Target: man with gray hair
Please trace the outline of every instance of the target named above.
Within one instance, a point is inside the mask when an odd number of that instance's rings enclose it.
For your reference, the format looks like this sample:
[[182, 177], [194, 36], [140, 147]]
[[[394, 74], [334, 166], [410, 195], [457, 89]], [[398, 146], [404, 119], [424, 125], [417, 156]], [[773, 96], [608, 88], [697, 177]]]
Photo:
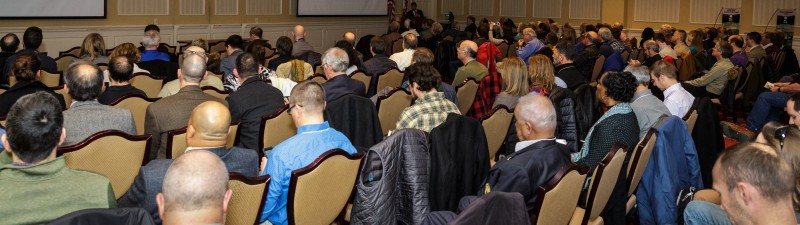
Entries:
[[646, 66], [640, 65], [629, 65], [623, 71], [633, 74], [637, 82], [636, 90], [631, 102], [631, 106], [636, 116], [640, 130], [639, 138], [645, 135], [647, 131], [657, 123], [660, 117], [671, 115], [670, 111], [662, 101], [653, 95], [649, 87], [651, 80], [650, 71]]
[[324, 88], [326, 96], [326, 101], [330, 102], [343, 96], [349, 94], [355, 94], [363, 97], [366, 93], [366, 88], [364, 83], [349, 77], [346, 73], [348, 67], [349, 59], [346, 51], [340, 48], [335, 47], [327, 50], [322, 57], [322, 67], [327, 81], [321, 86]]
[[159, 46], [160, 42], [160, 33], [155, 30], [150, 30], [145, 33], [142, 39], [142, 44], [145, 50], [141, 52], [141, 58], [140, 62], [145, 62], [153, 60], [160, 60], [170, 62], [170, 57], [167, 53], [160, 52], [157, 50]]
[[525, 28], [522, 33], [523, 33], [523, 38], [518, 41], [518, 48], [516, 51], [517, 56], [521, 58], [527, 65], [528, 63], [528, 58], [533, 55], [537, 52], [544, 47], [544, 44], [537, 38], [536, 33], [532, 28]]
[[159, 214], [165, 225], [182, 224], [225, 224], [225, 217], [230, 199], [232, 195], [232, 191], [228, 186], [229, 175], [224, 163], [216, 154], [206, 151], [191, 151], [184, 154], [173, 162], [167, 171], [163, 184], [163, 191], [156, 196]]
[[[407, 66], [411, 65], [411, 60], [414, 52], [417, 46], [417, 35], [411, 34], [405, 34], [403, 37], [403, 43], [402, 45], [404, 50], [401, 52], [395, 53], [390, 56], [390, 59], [396, 62], [399, 70], [404, 71]], [[386, 48], [391, 48], [390, 45]]]
[[145, 121], [145, 134], [151, 134], [153, 137], [150, 158], [165, 158], [166, 144], [166, 136], [168, 131], [185, 127], [193, 109], [204, 101], [217, 101], [227, 106], [227, 102], [210, 95], [203, 93], [199, 85], [207, 74], [206, 69], [206, 60], [203, 56], [192, 54], [185, 57], [181, 67], [178, 71], [181, 89], [178, 93], [160, 100], [151, 104], [147, 107]]
[[604, 57], [609, 58], [610, 55], [614, 53], [614, 49], [611, 44], [613, 40], [613, 35], [610, 29], [606, 27], [601, 27], [598, 32], [599, 36], [603, 39], [600, 44], [599, 49], [600, 52]]

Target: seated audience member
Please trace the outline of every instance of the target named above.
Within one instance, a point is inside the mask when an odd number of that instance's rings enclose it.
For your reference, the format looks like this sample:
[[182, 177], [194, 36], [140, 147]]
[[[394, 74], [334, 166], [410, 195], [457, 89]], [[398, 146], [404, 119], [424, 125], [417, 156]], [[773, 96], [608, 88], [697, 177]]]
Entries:
[[389, 28], [387, 33], [381, 36], [385, 42], [386, 50], [385, 50], [387, 54], [392, 53], [392, 50], [393, 42], [402, 38], [402, 37], [399, 31], [400, 31], [400, 23], [397, 21], [393, 21], [389, 23]]
[[503, 59], [503, 63], [500, 69], [503, 83], [502, 84], [503, 90], [496, 97], [495, 101], [491, 107], [494, 108], [500, 105], [504, 105], [511, 109], [515, 108], [519, 99], [523, 96], [527, 95], [530, 91], [530, 84], [528, 78], [528, 74], [527, 67], [520, 58], [514, 57], [511, 57]]
[[798, 210], [798, 185], [797, 181], [800, 165], [798, 157], [798, 130], [794, 127], [771, 127], [769, 123], [764, 129], [773, 133], [759, 135], [760, 143], [745, 142], [725, 150], [714, 165], [713, 174], [714, 180], [713, 184], [714, 194], [720, 199], [721, 205], [699, 200], [694, 200], [687, 205], [684, 214], [685, 225], [708, 224], [797, 224], [799, 215]]
[[476, 18], [473, 16], [468, 16], [467, 19], [467, 25], [464, 30], [465, 32], [469, 33], [474, 37], [477, 32], [477, 27], [475, 23], [476, 22]]
[[516, 44], [520, 47], [516, 51], [517, 56], [523, 60], [523, 62], [528, 62], [528, 58], [536, 53], [545, 46], [537, 37], [534, 30], [530, 28], [523, 29], [523, 38]]
[[[181, 79], [177, 79], [166, 83], [163, 85], [161, 90], [158, 95], [159, 99], [160, 98], [171, 96], [177, 93], [181, 90]], [[215, 76], [210, 76], [206, 75], [200, 83], [200, 87], [212, 87], [218, 90], [224, 90], [223, 83], [221, 79]], [[204, 58], [207, 64], [208, 59], [204, 49], [200, 47], [194, 46], [190, 46], [184, 50], [184, 57], [191, 55], [196, 55]], [[180, 72], [178, 76], [182, 76]]]
[[145, 50], [141, 52], [141, 62], [145, 62], [155, 60], [170, 61], [169, 55], [163, 52], [157, 50], [160, 44], [160, 32], [153, 30], [145, 31], [145, 35], [142, 39], [142, 44]]
[[228, 173], [222, 161], [215, 154], [199, 151], [187, 153], [179, 158], [169, 167], [164, 178], [163, 192], [158, 194], [156, 198], [158, 205], [158, 212], [163, 220], [163, 225], [196, 224], [225, 224], [225, 220], [229, 202], [233, 192], [228, 186]]
[[601, 54], [605, 57], [608, 58], [615, 51], [613, 47], [611, 46], [611, 42], [613, 39], [613, 34], [612, 34], [610, 29], [606, 27], [603, 27], [598, 30], [598, 35], [602, 38], [602, 42], [600, 44], [598, 49]]
[[[160, 29], [157, 25], [153, 24], [148, 24], [144, 29], [144, 35], [147, 36], [149, 32], [158, 32], [160, 35]], [[157, 51], [162, 53], [169, 54], [169, 50], [166, 46], [162, 45], [161, 46], [159, 42], [158, 46]], [[145, 51], [145, 47], [143, 43], [140, 43], [140, 47], [136, 48], [139, 52], [143, 52]]]
[[285, 36], [281, 36], [281, 37], [277, 39], [276, 46], [276, 52], [279, 56], [271, 60], [268, 65], [267, 68], [272, 70], [276, 70], [279, 65], [290, 61], [297, 58], [291, 55], [292, 49], [293, 47], [291, 39]]
[[[435, 60], [433, 52], [427, 48], [423, 47], [419, 47], [414, 53], [412, 57], [412, 65], [419, 63], [433, 65]], [[451, 85], [444, 82], [440, 82], [436, 89], [440, 92], [444, 92], [445, 98], [457, 105], [457, 94], [455, 88]], [[408, 80], [406, 80], [403, 85], [404, 88], [408, 89]], [[393, 89], [387, 87], [385, 89], [387, 94], [389, 92]], [[376, 100], [377, 103], [377, 97]]]
[[765, 57], [766, 53], [764, 49], [760, 44], [762, 38], [760, 33], [756, 32], [751, 32], [747, 34], [745, 43], [746, 47], [746, 53], [750, 62], [753, 63], [759, 62]]
[[573, 63], [573, 61], [577, 56], [575, 45], [565, 40], [561, 40], [553, 47], [553, 62], [555, 66], [554, 70], [557, 78], [558, 78], [565, 82], [567, 88], [574, 91], [581, 85], [586, 84], [586, 80], [585, 78]]
[[[12, 33], [8, 33], [0, 39], [0, 72], [4, 68], [6, 60], [7, 59], [16, 53], [17, 50], [20, 43], [20, 41], [16, 34]], [[0, 76], [1, 78], [5, 76]]]
[[624, 43], [629, 41], [627, 39], [627, 34], [623, 33], [621, 29], [619, 28], [611, 28], [610, 30], [612, 34], [612, 36], [611, 45], [614, 51], [618, 51], [621, 52], [624, 50], [630, 50], [631, 48]]
[[97, 33], [91, 33], [85, 37], [81, 46], [79, 55], [80, 59], [94, 64], [105, 63], [109, 63], [109, 59], [106, 53], [106, 48], [103, 37]]
[[306, 33], [305, 28], [301, 25], [296, 25], [292, 32], [292, 37], [295, 41], [292, 48], [291, 55], [295, 57], [299, 57], [309, 51], [314, 51], [313, 47], [309, 43], [305, 41]]
[[373, 76], [381, 73], [387, 70], [392, 67], [397, 67], [397, 63], [386, 56], [387, 48], [383, 39], [377, 36], [370, 39], [370, 51], [373, 55], [373, 57], [363, 63], [363, 67], [364, 71], [367, 75]]
[[128, 94], [138, 94], [146, 97], [146, 94], [141, 90], [132, 86], [129, 82], [132, 75], [135, 64], [132, 59], [122, 55], [118, 55], [110, 59], [108, 67], [109, 78], [111, 82], [104, 92], [99, 95], [97, 99], [100, 104], [108, 105], [120, 98]]
[[649, 68], [653, 68], [654, 64], [655, 63], [662, 60], [661, 56], [658, 52], [659, 47], [657, 43], [656, 42], [652, 40], [648, 40], [643, 43], [644, 54], [646, 54], [647, 58], [642, 62], [637, 61], [639, 60], [631, 59], [629, 60], [629, 64], [632, 65], [643, 65]]
[[555, 76], [553, 64], [549, 59], [549, 58], [543, 55], [536, 55], [530, 59], [529, 65], [527, 71], [528, 75], [528, 79], [530, 82], [530, 92], [539, 94], [548, 97], [552, 90], [557, 86], [562, 88], [566, 87], [565, 82]]
[[[140, 53], [137, 49], [132, 43], [127, 42], [119, 45], [114, 48], [109, 57], [109, 58], [113, 58], [117, 56], [124, 56], [131, 60], [131, 62], [133, 65], [133, 70], [132, 74], [141, 73], [150, 73], [150, 72], [139, 67], [138, 64], [140, 61], [141, 57]], [[109, 71], [103, 71], [104, 75], [104, 82], [108, 83], [110, 82], [109, 77]]]
[[647, 67], [642, 65], [630, 65], [625, 68], [624, 72], [630, 72], [636, 79], [636, 90], [631, 102], [631, 106], [636, 116], [640, 131], [639, 136], [640, 138], [646, 134], [649, 129], [654, 127], [662, 116], [668, 116], [672, 114], [661, 100], [654, 96], [649, 88], [651, 81], [650, 73]]
[[651, 68], [650, 74], [653, 85], [663, 91], [664, 97], [664, 104], [669, 110], [670, 114], [683, 118], [694, 103], [695, 97], [683, 88], [683, 87], [677, 80], [677, 72], [675, 67], [670, 63], [663, 61], [657, 61]]
[[23, 96], [40, 91], [46, 92], [56, 97], [62, 109], [66, 108], [63, 96], [53, 91], [39, 80], [41, 64], [38, 57], [31, 54], [16, 57], [11, 66], [11, 74], [15, 77], [17, 82], [6, 91], [0, 95], [0, 116], [5, 116], [16, 101]]
[[403, 110], [396, 125], [397, 129], [408, 128], [415, 128], [429, 133], [432, 129], [445, 121], [449, 113], [454, 113], [461, 114], [458, 108], [455, 104], [444, 97], [444, 93], [437, 91], [436, 87], [438, 87], [441, 80], [439, 73], [431, 64], [423, 64], [420, 63], [410, 66], [408, 71], [405, 73], [409, 80], [409, 88], [412, 95], [416, 100], [413, 105], [408, 107]]
[[[392, 60], [397, 64], [399, 70], [404, 71], [411, 63], [411, 59], [417, 45], [417, 36], [412, 34], [411, 36], [407, 34], [403, 36], [403, 43], [402, 45], [404, 50], [402, 52], [398, 52], [391, 55], [390, 58]], [[477, 52], [477, 47], [476, 50]]]
[[357, 52], [350, 43], [344, 40], [340, 40], [335, 43], [334, 47], [340, 48], [341, 49], [345, 51], [348, 57], [348, 67], [346, 71], [347, 76], [348, 75], [354, 72], [363, 68], [361, 62], [358, 58], [358, 56]]
[[[248, 177], [254, 177], [259, 174], [258, 155], [254, 150], [235, 147], [229, 149], [225, 148], [229, 135], [236, 135], [229, 131], [231, 116], [227, 108], [221, 103], [214, 101], [208, 101], [202, 103], [192, 110], [188, 122], [186, 137], [187, 151], [184, 155], [194, 152], [206, 151], [212, 153], [221, 158], [227, 171], [238, 173]], [[133, 207], [145, 209], [157, 223], [163, 218], [158, 215], [155, 199], [156, 194], [162, 191], [162, 184], [168, 168], [173, 163], [173, 159], [158, 159], [150, 162], [141, 168], [131, 187], [117, 202], [119, 207]], [[183, 155], [177, 159], [183, 159]]]
[[280, 90], [260, 80], [258, 76], [260, 66], [258, 61], [251, 53], [244, 53], [238, 57], [234, 75], [238, 78], [241, 85], [237, 90], [229, 95], [226, 99], [230, 108], [232, 121], [241, 121], [239, 128], [240, 132], [239, 139], [237, 146], [245, 148], [258, 150], [258, 136], [261, 125], [261, 120], [263, 116], [271, 115], [279, 109], [284, 106], [284, 102], [283, 95]]
[[359, 62], [359, 64], [363, 64], [363, 56], [360, 51], [356, 51], [356, 34], [352, 32], [348, 31], [343, 34], [343, 40], [347, 42], [351, 45], [355, 55]]
[[250, 44], [246, 52], [252, 54], [257, 63], [259, 67], [257, 74], [257, 79], [264, 81], [269, 80], [269, 77], [275, 75], [275, 71], [271, 70], [267, 68], [265, 62], [267, 57], [268, 52], [273, 51], [269, 47], [267, 42], [263, 40], [259, 40]]
[[262, 175], [271, 175], [264, 211], [260, 215], [260, 222], [268, 224], [284, 225], [288, 224], [287, 217], [287, 200], [289, 183], [292, 171], [309, 165], [323, 153], [333, 149], [339, 148], [351, 154], [356, 153], [356, 149], [344, 134], [330, 127], [329, 123], [324, 120], [325, 94], [323, 88], [317, 82], [305, 81], [295, 86], [289, 98], [289, 112], [297, 129], [297, 134], [275, 146], [268, 156], [267, 163]]
[[585, 45], [582, 50], [578, 50], [578, 55], [574, 61], [574, 63], [578, 68], [581, 73], [586, 80], [592, 79], [591, 78], [596, 60], [600, 54], [598, 45], [602, 40], [596, 32], [592, 31], [587, 31], [585, 37], [581, 43]]
[[203, 93], [199, 85], [202, 80], [207, 74], [205, 57], [199, 55], [191, 54], [185, 56], [182, 67], [179, 71], [181, 88], [177, 94], [163, 98], [151, 104], [147, 107], [145, 121], [145, 129], [144, 133], [152, 135], [151, 151], [150, 158], [164, 158], [166, 147], [166, 136], [168, 131], [181, 128], [185, 126], [192, 110], [201, 103], [207, 101], [217, 101], [227, 105], [225, 101], [210, 95]]
[[78, 62], [69, 66], [64, 73], [67, 92], [74, 101], [69, 109], [63, 112], [64, 122], [64, 129], [68, 130], [66, 137], [62, 144], [64, 146], [76, 144], [96, 133], [106, 130], [119, 130], [134, 136], [137, 133], [132, 113], [126, 109], [109, 106], [101, 104], [96, 100], [102, 89], [102, 77], [99, 68], [87, 62]]
[[734, 66], [729, 59], [732, 54], [732, 48], [730, 44], [724, 41], [720, 41], [713, 50], [712, 55], [716, 58], [717, 62], [713, 66], [708, 73], [705, 74], [700, 77], [693, 80], [687, 81], [683, 85], [686, 90], [696, 97], [703, 97], [718, 98], [726, 86], [729, 79], [729, 70], [733, 68]]
[[323, 54], [322, 61], [323, 71], [328, 81], [321, 85], [325, 89], [326, 101], [330, 102], [343, 96], [349, 94], [355, 94], [360, 96], [364, 96], [366, 88], [364, 83], [349, 77], [346, 73], [349, 61], [347, 53], [341, 48], [334, 47], [329, 49]]
[[691, 51], [686, 43], [687, 34], [685, 30], [677, 30], [673, 35], [671, 41], [676, 44], [675, 45], [673, 49], [677, 53], [679, 57], [688, 57], [691, 53]]
[[233, 75], [233, 70], [236, 64], [236, 59], [239, 55], [243, 53], [243, 41], [241, 36], [237, 35], [230, 35], [226, 41], [226, 52], [228, 56], [223, 59], [220, 64], [220, 70], [223, 74], [223, 79], [224, 89], [234, 91], [237, 89], [240, 84], [238, 84], [236, 79]]
[[646, 27], [642, 32], [640, 36], [641, 38], [639, 45], [639, 48], [644, 48], [644, 43], [649, 40], [652, 40], [652, 38], [655, 33], [655, 31], [650, 27]]
[[776, 33], [772, 32], [765, 32], [763, 36], [763, 38], [761, 44], [765, 50], [766, 54], [771, 54], [769, 55], [776, 53], [780, 51], [780, 43], [782, 39], [781, 35], [776, 35]]
[[56, 98], [46, 92], [37, 92], [20, 98], [11, 108], [7, 118], [6, 134], [2, 135], [2, 140], [5, 151], [0, 154], [0, 189], [4, 191], [0, 195], [0, 216], [3, 224], [43, 224], [66, 214], [83, 209], [94, 208], [115, 208], [113, 189], [108, 179], [102, 175], [91, 172], [66, 168], [64, 156], [56, 157], [57, 146], [65, 139], [67, 133], [62, 126], [64, 119], [61, 112], [62, 108]]
[[[597, 85], [597, 99], [610, 109], [595, 123], [589, 131], [582, 148], [577, 152], [571, 155], [572, 161], [579, 165], [591, 168], [590, 174], [607, 154], [613, 145], [617, 143], [633, 148], [639, 142], [639, 129], [635, 114], [630, 105], [636, 86], [636, 79], [632, 74], [625, 72], [612, 71], [604, 74], [600, 79]], [[627, 197], [625, 184], [627, 167], [630, 153], [625, 158], [622, 168], [619, 172], [619, 177], [610, 196], [602, 217], [609, 224], [624, 224]], [[612, 173], [617, 171], [607, 171]], [[590, 176], [587, 180], [591, 180]]]
[[663, 58], [671, 57], [673, 60], [678, 58], [677, 52], [671, 47], [667, 41], [666, 37], [660, 33], [656, 33], [653, 37], [653, 39], [657, 44], [659, 48], [658, 54]]
[[727, 39], [732, 48], [733, 52], [734, 53], [730, 56], [730, 60], [733, 65], [745, 67], [749, 61], [747, 54], [744, 49], [745, 47], [745, 43], [742, 37], [738, 35], [732, 35]]
[[4, 84], [8, 84], [8, 76], [12, 71], [13, 65], [17, 58], [23, 55], [33, 55], [37, 56], [41, 68], [50, 71], [57, 71], [57, 65], [54, 59], [43, 53], [38, 52], [38, 48], [41, 46], [43, 38], [42, 31], [39, 27], [32, 26], [26, 29], [23, 35], [23, 43], [24, 49], [5, 59], [4, 67], [0, 76], [0, 83]]
[[750, 113], [747, 118], [747, 122], [745, 127], [726, 121], [721, 122], [721, 126], [724, 134], [738, 141], [743, 142], [752, 140], [755, 136], [755, 134], [761, 131], [760, 126], [770, 121], [781, 121], [780, 111], [786, 110], [789, 117], [790, 124], [794, 124], [800, 111], [800, 105], [796, 104], [800, 97], [800, 84], [796, 83], [777, 83], [770, 91], [761, 93], [758, 97]]
[[457, 86], [464, 82], [468, 78], [473, 78], [477, 81], [479, 81], [484, 77], [488, 75], [488, 69], [482, 64], [475, 60], [477, 56], [478, 46], [474, 41], [466, 40], [461, 42], [456, 50], [458, 59], [464, 64], [456, 71], [452, 85]]

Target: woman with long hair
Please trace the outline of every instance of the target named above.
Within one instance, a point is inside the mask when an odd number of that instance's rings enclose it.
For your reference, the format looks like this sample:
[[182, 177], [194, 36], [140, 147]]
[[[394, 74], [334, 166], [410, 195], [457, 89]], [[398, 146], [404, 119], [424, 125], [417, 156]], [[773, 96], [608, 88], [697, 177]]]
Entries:
[[504, 105], [511, 109], [515, 108], [516, 105], [519, 98], [529, 93], [530, 86], [528, 79], [528, 72], [525, 63], [519, 57], [510, 57], [503, 59], [501, 68], [500, 66], [500, 71], [502, 78], [502, 91], [497, 95], [492, 107], [493, 108], [500, 105]]
[[533, 56], [529, 58], [528, 75], [528, 79], [530, 83], [530, 92], [534, 92], [547, 97], [555, 85], [555, 76], [553, 64], [550, 59], [543, 55], [538, 54]]
[[107, 64], [109, 62], [109, 58], [106, 53], [106, 49], [103, 37], [97, 33], [90, 33], [84, 39], [80, 49], [79, 57], [83, 60], [94, 64], [105, 63]]

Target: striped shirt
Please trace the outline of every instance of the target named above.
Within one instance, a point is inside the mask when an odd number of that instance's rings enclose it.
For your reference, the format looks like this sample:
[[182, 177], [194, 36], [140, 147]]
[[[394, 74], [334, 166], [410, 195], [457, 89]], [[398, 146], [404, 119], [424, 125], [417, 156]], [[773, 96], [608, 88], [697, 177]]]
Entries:
[[434, 92], [425, 94], [416, 100], [415, 104], [403, 110], [396, 125], [397, 129], [408, 128], [418, 129], [426, 132], [430, 132], [434, 128], [445, 121], [449, 113], [454, 113], [461, 114], [458, 108], [455, 104], [444, 97], [444, 93], [440, 92]]

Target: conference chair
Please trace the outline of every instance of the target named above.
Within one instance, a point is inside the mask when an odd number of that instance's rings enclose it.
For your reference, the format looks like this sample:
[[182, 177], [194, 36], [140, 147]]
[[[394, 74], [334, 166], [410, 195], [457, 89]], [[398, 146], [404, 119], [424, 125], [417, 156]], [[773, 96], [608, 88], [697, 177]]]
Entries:
[[642, 138], [634, 149], [631, 156], [627, 171], [626, 185], [628, 192], [627, 194], [628, 200], [626, 204], [626, 213], [630, 212], [630, 211], [637, 202], [637, 198], [635, 194], [636, 190], [648, 164], [651, 155], [656, 142], [657, 136], [655, 136], [656, 129], [651, 128]]
[[348, 75], [351, 78], [362, 82], [365, 86], [365, 95], [370, 86], [371, 76], [367, 76], [364, 72], [360, 70], [357, 70], [352, 73]]
[[352, 194], [364, 154], [351, 155], [340, 149], [335, 149], [324, 153], [308, 166], [292, 171], [288, 192], [287, 211], [288, 225], [328, 225], [335, 221], [344, 210]]
[[146, 114], [146, 110], [149, 105], [154, 102], [160, 98], [148, 98], [144, 96], [137, 94], [128, 94], [114, 101], [109, 105], [113, 106], [118, 107], [130, 110], [132, 114], [137, 132], [140, 135], [144, 134], [144, 126]]
[[[280, 143], [296, 134], [296, 128], [292, 118], [288, 111], [290, 105], [285, 105], [274, 114], [262, 117], [261, 124], [261, 128], [259, 132], [259, 150], [270, 147], [274, 147]], [[260, 155], [262, 151], [258, 151]]]
[[232, 190], [232, 195], [228, 204], [228, 208], [225, 225], [248, 225], [259, 224], [259, 218], [264, 206], [270, 181], [269, 175], [249, 178], [237, 173], [229, 173], [228, 187]]
[[570, 162], [563, 166], [559, 170], [548, 182], [537, 189], [537, 200], [531, 213], [531, 225], [560, 224], [568, 224], [578, 204], [580, 193], [586, 178], [589, 167], [582, 167]]
[[605, 208], [609, 200], [618, 178], [619, 172], [622, 168], [627, 151], [624, 146], [620, 144], [615, 144], [595, 169], [590, 181], [591, 183], [587, 192], [586, 205], [586, 209], [577, 207], [569, 224], [589, 224], [593, 225], [600, 224], [604, 224], [603, 219], [600, 215]]
[[400, 38], [392, 42], [392, 54], [401, 52], [404, 50], [403, 45], [404, 38]]
[[161, 43], [160, 42], [159, 47], [164, 47], [166, 48], [168, 53], [172, 54], [176, 54], [177, 50], [177, 46], [173, 46], [166, 43]]
[[205, 93], [220, 99], [223, 100], [225, 100], [227, 96], [232, 92], [230, 91], [219, 90], [214, 87], [210, 86], [205, 86], [200, 89]]
[[472, 106], [478, 89], [479, 85], [478, 81], [473, 78], [468, 78], [456, 87], [457, 96], [458, 102], [458, 107], [462, 115], [466, 115], [466, 114]]
[[312, 76], [307, 78], [307, 80], [311, 80], [318, 83], [318, 84], [322, 84], [326, 82], [327, 81], [326, 77], [322, 74], [316, 74]]
[[[379, 74], [373, 75], [372, 79], [377, 79], [377, 90], [381, 90], [388, 86], [393, 88], [401, 86], [404, 78], [404, 73], [397, 68], [393, 67]], [[370, 86], [365, 86], [368, 87]]]
[[59, 56], [70, 54], [68, 55], [74, 55], [76, 56], [80, 54], [80, 50], [81, 48], [80, 46], [76, 46], [64, 51], [59, 52]]
[[314, 72], [316, 74], [324, 74], [324, 70], [322, 66], [323, 65], [317, 65], [316, 67], [315, 65]]
[[0, 116], [0, 125], [2, 125], [5, 129], [7, 121], [5, 116]]
[[220, 52], [224, 52], [226, 49], [226, 40], [219, 40], [211, 41], [210, 39], [208, 43], [209, 47], [209, 53]]
[[69, 109], [72, 103], [72, 99], [70, 95], [68, 94], [66, 88], [65, 90], [65, 85], [59, 85], [61, 86], [51, 87], [49, 88], [54, 91], [56, 93], [61, 94], [64, 100], [66, 108]]
[[518, 48], [519, 50], [519, 46], [518, 44], [515, 44], [511, 45], [508, 51], [508, 56], [506, 57], [517, 57], [517, 53], [516, 52]]
[[0, 87], [0, 94], [1, 94], [7, 91], [8, 89], [8, 87]]
[[265, 60], [263, 64], [264, 66], [269, 65], [269, 62], [274, 59], [280, 56], [281, 55], [277, 54], [275, 49], [270, 49], [268, 48], [267, 50], [268, 52], [264, 54], [266, 55]]
[[596, 82], [600, 75], [601, 75], [604, 64], [606, 59], [605, 60], [605, 56], [599, 54], [594, 65], [590, 82]]
[[376, 105], [379, 119], [383, 134], [386, 135], [390, 131], [396, 129], [396, 123], [399, 121], [400, 115], [405, 108], [411, 106], [412, 98], [411, 94], [407, 90], [400, 88], [396, 88], [384, 96], [379, 96]]
[[141, 73], [136, 73], [131, 76], [130, 83], [132, 86], [137, 88], [141, 90], [150, 98], [156, 98], [161, 90], [163, 85], [164, 77], [157, 77], [147, 73], [139, 72]]
[[100, 72], [108, 70], [108, 64], [106, 63], [99, 63], [95, 65], [102, 71]]
[[175, 159], [184, 153], [188, 146], [186, 142], [187, 136], [186, 138], [186, 133], [187, 127], [177, 129], [168, 131], [167, 134], [166, 157], [169, 159]]
[[499, 105], [493, 109], [490, 115], [482, 119], [481, 121], [487, 140], [489, 151], [489, 155], [490, 163], [494, 164], [495, 157], [505, 139], [513, 118], [513, 112], [504, 105]]
[[224, 75], [223, 72], [219, 71], [209, 71], [211, 70], [207, 71], [209, 76], [214, 76], [224, 81], [223, 79]]
[[692, 106], [687, 113], [682, 119], [687, 123], [689, 134], [692, 134], [694, 128], [698, 117], [698, 114], [696, 106]]
[[108, 131], [102, 131], [91, 136], [85, 140], [70, 146], [63, 146], [58, 148], [58, 155], [66, 155], [66, 166], [73, 169], [78, 169], [92, 171], [103, 175], [107, 177], [111, 183], [114, 194], [117, 199], [127, 192], [133, 182], [141, 167], [147, 163], [150, 149], [151, 135], [132, 136], [120, 131], [112, 130]]
[[54, 59], [57, 65], [57, 71], [65, 71], [72, 62], [75, 59], [79, 59], [81, 58], [76, 55], [68, 54], [63, 54], [65, 55], [61, 55]]
[[628, 49], [624, 49], [621, 53], [622, 58], [624, 63], [626, 63], [626, 65], [631, 54], [631, 51], [627, 50]]
[[498, 45], [497, 46], [501, 53], [503, 57], [508, 57], [508, 52], [510, 48], [510, 46], [507, 42], [503, 41]]
[[[44, 69], [43, 69], [41, 70], [40, 71], [40, 76], [39, 80], [48, 87], [57, 87], [63, 84], [64, 84], [63, 79], [63, 72], [61, 71], [48, 71]], [[9, 79], [10, 79], [15, 76], [10, 76]]]

